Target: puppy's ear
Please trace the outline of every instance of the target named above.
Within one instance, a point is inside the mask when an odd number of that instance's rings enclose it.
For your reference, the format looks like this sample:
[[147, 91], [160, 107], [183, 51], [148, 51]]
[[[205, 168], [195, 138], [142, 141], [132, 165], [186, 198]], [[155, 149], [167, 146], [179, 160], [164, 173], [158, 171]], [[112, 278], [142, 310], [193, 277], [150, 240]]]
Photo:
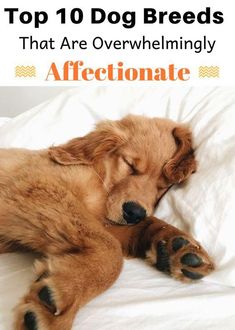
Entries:
[[172, 159], [169, 160], [165, 165], [163, 169], [163, 173], [169, 182], [173, 184], [175, 183], [179, 183], [187, 179], [190, 175], [196, 171], [197, 164], [194, 155], [194, 151], [192, 147], [192, 136], [190, 130], [185, 126], [179, 126], [174, 129], [172, 133], [175, 139], [176, 143], [178, 147], [177, 150]]
[[54, 161], [60, 164], [65, 165], [71, 165], [80, 164], [87, 165], [92, 164], [95, 159], [103, 157], [108, 153], [112, 152], [127, 141], [126, 135], [122, 129], [120, 123], [111, 121], [105, 121], [97, 125], [96, 129], [92, 132], [83, 137], [70, 140], [69, 142], [63, 145], [58, 146], [49, 148], [49, 157]]

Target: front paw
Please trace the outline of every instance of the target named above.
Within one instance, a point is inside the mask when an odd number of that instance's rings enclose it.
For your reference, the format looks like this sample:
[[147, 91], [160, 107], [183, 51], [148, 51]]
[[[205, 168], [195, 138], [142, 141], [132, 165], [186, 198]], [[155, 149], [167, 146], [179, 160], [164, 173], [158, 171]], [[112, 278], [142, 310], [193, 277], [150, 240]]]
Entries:
[[[166, 226], [163, 231], [160, 238], [155, 239], [150, 250], [146, 254], [147, 259], [159, 270], [166, 273], [179, 280], [186, 282], [200, 279], [209, 274], [214, 268], [213, 263], [205, 250], [201, 247], [199, 243], [194, 240], [189, 236], [175, 229], [173, 232], [171, 225], [170, 231]], [[164, 230], [165, 228], [165, 236], [164, 234]]]

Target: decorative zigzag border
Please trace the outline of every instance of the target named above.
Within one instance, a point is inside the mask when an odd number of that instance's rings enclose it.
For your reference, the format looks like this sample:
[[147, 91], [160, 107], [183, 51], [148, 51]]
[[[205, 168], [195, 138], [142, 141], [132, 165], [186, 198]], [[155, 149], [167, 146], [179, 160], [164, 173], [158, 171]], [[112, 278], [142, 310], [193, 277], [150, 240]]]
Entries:
[[202, 78], [219, 78], [220, 70], [221, 69], [217, 66], [200, 66], [199, 69], [199, 77]]
[[25, 66], [21, 65], [23, 66], [16, 66], [15, 69], [15, 77], [36, 77], [36, 70], [35, 66]]

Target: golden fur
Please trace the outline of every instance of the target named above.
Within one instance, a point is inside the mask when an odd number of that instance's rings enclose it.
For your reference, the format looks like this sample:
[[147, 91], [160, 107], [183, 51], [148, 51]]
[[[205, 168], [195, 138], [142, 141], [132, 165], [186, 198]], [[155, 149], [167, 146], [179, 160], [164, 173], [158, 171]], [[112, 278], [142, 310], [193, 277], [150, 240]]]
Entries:
[[[83, 137], [74, 139], [65, 144], [44, 150], [34, 151], [19, 149], [0, 149], [0, 253], [23, 249], [36, 251], [43, 257], [37, 261], [35, 266], [37, 279], [19, 305], [17, 310], [15, 328], [19, 330], [45, 330], [49, 329], [70, 330], [75, 315], [79, 308], [112, 285], [121, 271], [123, 255], [146, 258], [159, 269], [168, 272], [160, 260], [161, 250], [157, 243], [168, 242], [166, 247], [171, 267], [171, 275], [182, 280], [189, 280], [189, 276], [184, 276], [181, 271], [182, 265], [180, 259], [187, 252], [191, 252], [204, 262], [197, 269], [203, 277], [212, 270], [213, 266], [205, 251], [189, 236], [151, 216], [157, 203], [164, 193], [174, 184], [184, 181], [196, 170], [196, 162], [193, 154], [191, 132], [186, 126], [164, 119], [147, 118], [139, 116], [129, 116], [117, 121], [108, 121], [100, 123], [94, 131]], [[122, 204], [128, 201], [136, 202], [146, 210], [147, 219], [133, 226], [120, 226], [126, 223], [122, 213]], [[183, 236], [186, 243], [177, 251], [173, 251], [170, 245], [173, 239]], [[196, 267], [186, 264], [187, 271], [192, 273]]]

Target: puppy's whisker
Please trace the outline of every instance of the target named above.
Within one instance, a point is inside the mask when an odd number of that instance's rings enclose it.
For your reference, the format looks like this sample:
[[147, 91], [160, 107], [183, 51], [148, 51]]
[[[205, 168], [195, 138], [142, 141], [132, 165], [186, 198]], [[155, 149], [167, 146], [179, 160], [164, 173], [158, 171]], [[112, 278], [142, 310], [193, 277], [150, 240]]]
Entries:
[[102, 178], [97, 171], [93, 168], [93, 169], [95, 173], [102, 183], [105, 190], [107, 194], [108, 196], [109, 194], [109, 190], [106, 184]]

